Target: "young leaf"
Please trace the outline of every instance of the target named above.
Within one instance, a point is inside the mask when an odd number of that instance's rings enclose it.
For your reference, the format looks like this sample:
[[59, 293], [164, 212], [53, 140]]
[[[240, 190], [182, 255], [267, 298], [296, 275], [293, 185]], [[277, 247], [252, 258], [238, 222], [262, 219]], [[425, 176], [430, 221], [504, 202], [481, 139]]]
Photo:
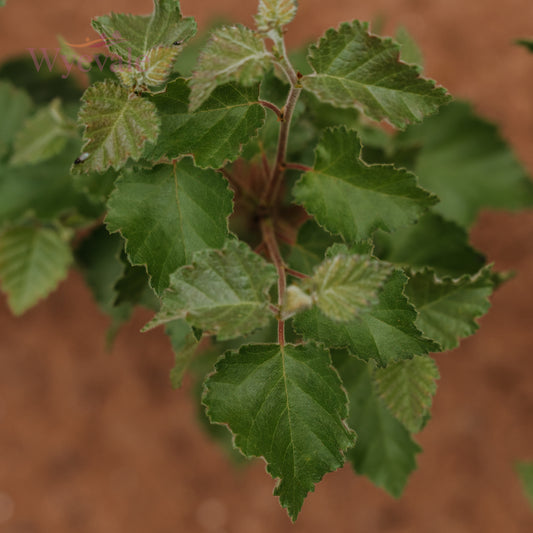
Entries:
[[46, 160], [61, 152], [65, 146], [69, 136], [76, 135], [75, 125], [64, 115], [61, 109], [61, 103], [60, 99], [55, 99], [46, 107], [41, 109], [32, 117], [26, 121], [22, 129], [18, 131], [14, 145], [14, 152], [9, 163], [14, 166], [19, 166], [27, 164], [34, 164]]
[[425, 116], [433, 113], [443, 104], [451, 100], [444, 89], [435, 87], [434, 82], [420, 77], [417, 68], [399, 61], [399, 46], [390, 39], [384, 39], [371, 35], [368, 30], [368, 24], [355, 21], [342, 24], [338, 31], [330, 28], [317, 45], [310, 46], [308, 60], [316, 72], [301, 79], [303, 88], [312, 92], [320, 99], [340, 107], [350, 108], [356, 105], [361, 105], [363, 111], [372, 119], [379, 120], [386, 119], [396, 127], [403, 128], [410, 122], [420, 122]]
[[380, 231], [376, 232], [374, 238], [376, 243], [377, 255], [382, 259], [403, 266], [417, 269], [425, 267], [432, 267], [439, 276], [459, 277], [465, 273], [474, 274], [485, 264], [485, 257], [470, 246], [467, 232], [455, 223], [444, 219], [436, 213], [426, 213], [413, 225], [398, 230], [390, 234], [386, 234]]
[[436, 392], [436, 381], [439, 377], [438, 369], [433, 359], [427, 356], [416, 356], [412, 359], [395, 362], [384, 368], [377, 368], [374, 373], [374, 377], [378, 393], [391, 412], [412, 434], [421, 430], [425, 419], [431, 407], [433, 397]]
[[154, 0], [154, 9], [151, 15], [145, 16], [135, 16], [127, 14], [112, 14], [98, 17], [92, 21], [93, 28], [101, 35], [105, 37], [106, 44], [111, 52], [117, 54], [123, 59], [129, 62], [134, 58], [142, 58], [153, 48], [160, 46], [170, 47], [175, 43], [182, 43], [196, 33], [196, 23], [192, 17], [182, 18], [179, 0]]
[[174, 46], [166, 47], [160, 46], [150, 50], [143, 57], [138, 66], [134, 66], [127, 64], [119, 64], [112, 66], [113, 73], [117, 74], [122, 84], [129, 89], [140, 87], [157, 87], [164, 84], [172, 72], [175, 60], [179, 52], [178, 48]]
[[209, 41], [200, 56], [191, 80], [190, 110], [194, 111], [205, 101], [216, 87], [231, 82], [235, 82], [247, 86], [253, 85], [261, 80], [270, 62], [270, 56], [260, 35], [242, 25], [219, 28], [214, 31]]
[[533, 52], [533, 40], [527, 39], [520, 39], [515, 42], [518, 44], [525, 47], [526, 48], [530, 51]]
[[259, 2], [258, 13], [255, 19], [259, 31], [266, 32], [272, 29], [280, 29], [292, 21], [297, 11], [297, 0], [260, 0]]
[[146, 265], [153, 289], [160, 294], [169, 284], [169, 275], [178, 268], [191, 262], [193, 254], [197, 250], [222, 247], [228, 234], [227, 218], [232, 212], [232, 195], [224, 178], [214, 171], [196, 168], [190, 158], [186, 158], [173, 165], [160, 165], [148, 170], [126, 171], [117, 181], [116, 188], [108, 202], [109, 212], [105, 221], [110, 232], [120, 231], [127, 241], [126, 248], [131, 263], [135, 265]]
[[6, 81], [0, 81], [0, 116], [2, 119], [0, 122], [0, 153], [3, 145], [6, 149], [13, 140], [15, 135], [22, 126], [26, 118], [32, 110], [33, 104], [31, 99], [25, 91], [16, 88]]
[[147, 327], [153, 327], [176, 319], [185, 318], [189, 324], [217, 335], [218, 340], [225, 340], [245, 335], [256, 329], [267, 325], [270, 317], [268, 307], [269, 303], [268, 292], [277, 279], [275, 267], [250, 250], [245, 243], [235, 240], [229, 240], [222, 250], [205, 250], [194, 253], [192, 265], [182, 267], [170, 276], [170, 288], [162, 294], [162, 309]]
[[400, 60], [406, 63], [415, 65], [419, 67], [419, 71], [423, 71], [424, 58], [422, 52], [414, 39], [410, 34], [406, 28], [402, 26], [397, 29], [395, 36], [396, 41], [400, 46]]
[[424, 334], [438, 342], [443, 350], [449, 350], [458, 346], [459, 339], [472, 335], [479, 327], [475, 319], [480, 317], [487, 312], [490, 306], [489, 297], [493, 290], [493, 284], [491, 271], [488, 267], [483, 269], [473, 276], [465, 275], [457, 279], [438, 279], [430, 269], [415, 274], [410, 278], [405, 291], [408, 298], [415, 306], [419, 313], [416, 324]]
[[190, 326], [183, 320], [175, 320], [167, 324], [165, 328], [165, 333], [169, 336], [175, 356], [175, 363], [170, 373], [170, 380], [173, 389], [178, 389], [181, 385], [185, 373], [195, 353], [198, 346], [198, 342]]
[[350, 408], [348, 424], [357, 431], [358, 441], [355, 447], [348, 451], [347, 455], [357, 473], [367, 476], [377, 485], [382, 487], [395, 497], [400, 496], [412, 471], [416, 469], [416, 454], [421, 452], [421, 448], [412, 440], [407, 430], [388, 410], [379, 397], [373, 385], [371, 364], [362, 361], [348, 354], [335, 352], [333, 355], [334, 363], [340, 374], [348, 394]]
[[378, 293], [386, 279], [390, 276], [392, 269], [388, 264], [357, 255], [350, 255], [342, 254], [327, 259], [320, 264], [311, 278], [304, 280], [301, 284], [302, 289], [311, 295], [312, 300], [327, 317], [339, 321], [350, 321], [368, 306], [376, 302]]
[[305, 338], [312, 339], [333, 347], [346, 347], [358, 357], [367, 361], [373, 359], [380, 365], [384, 366], [393, 361], [411, 358], [415, 355], [439, 350], [439, 346], [421, 334], [415, 325], [417, 314], [403, 293], [407, 278], [401, 271], [395, 271], [386, 283], [379, 295], [379, 302], [373, 306], [361, 311], [360, 315], [347, 322], [338, 322], [327, 318], [316, 308], [297, 315], [294, 319], [294, 329]]
[[396, 169], [390, 165], [367, 165], [360, 158], [361, 144], [356, 132], [342, 128], [325, 130], [315, 152], [315, 164], [313, 170], [306, 172], [294, 186], [293, 193], [297, 202], [301, 204], [329, 231], [340, 234], [348, 241], [352, 242], [368, 238], [376, 228], [380, 228], [386, 231], [391, 231], [413, 222], [430, 206], [437, 202], [437, 198], [417, 186], [416, 177], [411, 173], [402, 169]]
[[280, 480], [273, 493], [279, 496], [281, 505], [287, 509], [290, 517], [295, 520], [307, 494], [325, 474], [342, 466], [344, 460], [343, 451], [353, 445], [356, 436], [343, 423], [347, 415], [346, 397], [337, 374], [332, 367], [328, 351], [321, 346], [313, 344], [281, 346], [280, 345], [245, 345], [237, 352], [229, 352], [217, 362], [214, 373], [207, 379], [203, 401], [212, 422], [227, 424], [235, 436], [235, 445], [247, 456], [264, 456], [269, 474]]
[[69, 244], [53, 229], [40, 227], [20, 226], [5, 230], [0, 235], [0, 278], [2, 282], [2, 289], [7, 293], [9, 306], [14, 314], [20, 315], [30, 308], [56, 288], [59, 282], [66, 277], [72, 258]]
[[79, 158], [73, 168], [76, 171], [88, 172], [93, 171], [103, 172], [111, 166], [117, 170], [122, 168], [130, 156], [133, 160], [138, 160], [141, 156], [147, 141], [155, 143], [159, 132], [159, 121], [155, 107], [153, 103], [130, 92], [125, 88], [107, 80], [88, 87], [82, 99], [83, 103], [79, 113], [79, 122], [86, 127], [83, 136], [85, 143], [82, 150], [84, 157]]
[[501, 137], [496, 126], [476, 116], [468, 103], [456, 102], [441, 109], [439, 115], [430, 118], [420, 125], [411, 127], [398, 137], [398, 145], [403, 146], [419, 146], [418, 156], [413, 170], [417, 175], [421, 185], [439, 196], [441, 201], [434, 209], [443, 216], [467, 228], [474, 222], [481, 208], [518, 209], [533, 205], [533, 186], [524, 169], [509, 147]]
[[214, 91], [203, 105], [193, 113], [188, 113], [188, 104], [190, 91], [186, 79], [180, 78], [167, 85], [165, 93], [155, 96], [151, 99], [156, 105], [161, 117], [161, 129], [164, 133], [148, 156], [155, 161], [162, 157], [173, 159], [185, 154], [192, 154], [197, 165], [203, 168], [220, 168], [228, 161], [233, 161], [238, 157], [242, 145], [256, 135], [258, 129], [262, 127], [265, 119], [265, 110], [258, 103], [258, 87], [247, 88], [232, 84], [227, 84], [214, 90]]
[[518, 474], [521, 480], [524, 490], [526, 496], [529, 501], [530, 505], [533, 510], [533, 462], [519, 462], [515, 467]]

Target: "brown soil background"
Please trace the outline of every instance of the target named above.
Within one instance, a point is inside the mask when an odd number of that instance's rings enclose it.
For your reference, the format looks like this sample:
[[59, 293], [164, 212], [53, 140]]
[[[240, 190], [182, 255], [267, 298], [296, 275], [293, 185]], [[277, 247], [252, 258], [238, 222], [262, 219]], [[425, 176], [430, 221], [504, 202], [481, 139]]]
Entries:
[[[195, 422], [195, 406], [189, 396], [190, 382], [181, 391], [171, 391], [167, 381], [173, 355], [162, 332], [137, 333], [148, 316], [139, 314], [120, 333], [112, 355], [103, 348], [106, 323], [76, 272], [49, 299], [19, 319], [12, 318], [2, 298], [0, 302], [0, 531], [8, 533], [72, 532], [85, 533], [254, 533], [271, 532], [456, 533], [533, 532], [533, 518], [513, 469], [514, 460], [533, 457], [533, 331], [533, 213], [516, 214], [484, 213], [474, 229], [474, 241], [500, 269], [516, 269], [517, 277], [494, 294], [492, 311], [482, 320], [480, 332], [452, 352], [436, 356], [442, 374], [430, 424], [418, 437], [424, 452], [401, 500], [396, 501], [348, 468], [328, 475], [307, 500], [296, 526], [291, 524], [271, 493], [274, 486], [260, 461], [237, 470]], [[389, 32], [399, 25], [406, 26], [422, 46], [426, 59], [426, 72], [459, 97], [469, 98], [479, 111], [502, 126], [502, 132], [533, 173], [533, 56], [511, 43], [517, 37], [533, 36], [533, 3], [529, 0], [328, 0], [301, 0], [299, 13], [291, 28], [289, 42], [294, 45], [318, 37], [327, 27], [352, 19], [368, 20], [385, 13]], [[89, 18], [112, 11], [150, 12], [152, 2], [124, 0], [81, 2], [65, 1], [10, 0], [0, 12], [1, 57], [22, 52], [29, 47], [55, 47], [57, 33], [79, 43], [92, 36]], [[197, 16], [201, 26], [218, 13], [248, 24], [255, 10], [255, 0], [181, 1], [184, 14]]]

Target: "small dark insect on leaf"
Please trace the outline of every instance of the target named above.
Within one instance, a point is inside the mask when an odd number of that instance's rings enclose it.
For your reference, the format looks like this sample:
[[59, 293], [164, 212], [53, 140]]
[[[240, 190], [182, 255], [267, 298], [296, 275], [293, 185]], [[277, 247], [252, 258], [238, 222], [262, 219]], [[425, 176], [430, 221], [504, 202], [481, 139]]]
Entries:
[[87, 160], [88, 159], [90, 155], [88, 152], [85, 152], [81, 154], [74, 162], [75, 165], [80, 164]]
[[182, 44], [183, 42], [182, 40], [179, 40], [175, 41], [172, 43], [174, 46], [178, 46]]

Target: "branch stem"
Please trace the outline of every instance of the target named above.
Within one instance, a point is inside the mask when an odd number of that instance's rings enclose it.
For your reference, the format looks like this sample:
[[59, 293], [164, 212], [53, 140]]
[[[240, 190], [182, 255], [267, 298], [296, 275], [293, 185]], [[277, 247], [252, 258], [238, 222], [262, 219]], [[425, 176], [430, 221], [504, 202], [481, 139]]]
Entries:
[[[276, 237], [273, 222], [271, 218], [263, 218], [260, 223], [262, 235], [271, 259], [277, 271], [278, 277], [278, 310], [281, 311], [286, 288], [286, 277], [285, 266]], [[285, 321], [278, 314], [278, 342], [281, 346], [285, 346]]]
[[263, 100], [258, 100], [258, 103], [264, 107], [271, 110], [277, 115], [279, 121], [280, 120], [281, 121], [283, 117], [283, 112], [274, 104], [270, 102]]

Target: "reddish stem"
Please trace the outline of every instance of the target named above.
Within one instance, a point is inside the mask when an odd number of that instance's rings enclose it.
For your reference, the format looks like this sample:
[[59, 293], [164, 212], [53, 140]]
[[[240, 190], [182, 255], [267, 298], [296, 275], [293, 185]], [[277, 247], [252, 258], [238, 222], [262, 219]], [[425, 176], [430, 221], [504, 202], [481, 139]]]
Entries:
[[300, 279], [305, 279], [310, 277], [308, 275], [298, 271], [294, 270], [290, 268], [286, 267], [285, 269], [287, 274], [296, 277]]
[[297, 163], [285, 163], [285, 168], [288, 169], [292, 169], [301, 171], [306, 172], [311, 171], [314, 169], [312, 167], [305, 165]]

